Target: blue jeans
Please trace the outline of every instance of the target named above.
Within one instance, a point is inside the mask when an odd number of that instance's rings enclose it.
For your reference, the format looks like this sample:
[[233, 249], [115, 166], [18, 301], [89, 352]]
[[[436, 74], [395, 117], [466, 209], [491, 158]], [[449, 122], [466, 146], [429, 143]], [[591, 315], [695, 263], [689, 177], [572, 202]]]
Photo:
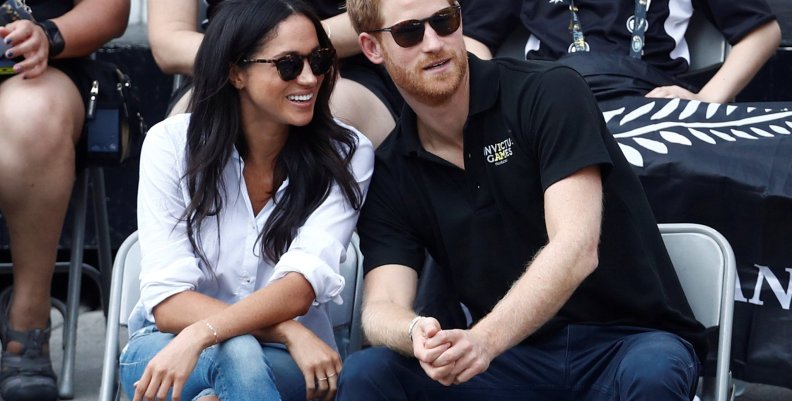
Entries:
[[555, 334], [529, 345], [523, 344], [514, 347], [493, 360], [487, 370], [465, 383], [446, 387], [428, 377], [414, 358], [407, 358], [388, 349], [379, 347], [371, 348], [352, 354], [345, 362], [340, 379], [337, 401], [407, 400], [412, 401], [434, 400], [477, 401], [484, 400], [579, 401], [632, 401], [643, 400], [672, 401], [692, 400], [698, 376], [698, 362], [691, 345], [671, 333], [628, 327], [608, 327], [571, 325]]
[[[216, 395], [221, 401], [232, 401], [265, 400], [304, 401], [306, 396], [304, 377], [286, 349], [273, 346], [262, 346], [253, 336], [247, 335], [233, 338], [205, 349], [201, 354], [192, 373], [183, 387], [182, 400], [196, 400], [207, 395]], [[149, 361], [174, 338], [173, 334], [159, 332], [153, 324], [134, 332], [120, 357], [120, 372], [122, 388], [126, 393], [129, 399], [133, 399], [134, 389], [133, 385], [142, 375]]]

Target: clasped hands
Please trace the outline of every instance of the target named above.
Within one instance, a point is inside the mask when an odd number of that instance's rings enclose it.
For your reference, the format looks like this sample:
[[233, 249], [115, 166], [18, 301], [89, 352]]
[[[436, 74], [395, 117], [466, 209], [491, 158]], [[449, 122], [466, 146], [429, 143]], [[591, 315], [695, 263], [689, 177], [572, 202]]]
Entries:
[[440, 324], [435, 318], [425, 317], [419, 320], [412, 331], [412, 339], [413, 353], [428, 376], [434, 380], [446, 386], [467, 382], [476, 375], [486, 371], [491, 361], [494, 357], [483, 337], [472, 329], [466, 330], [455, 329], [449, 330], [442, 330]]

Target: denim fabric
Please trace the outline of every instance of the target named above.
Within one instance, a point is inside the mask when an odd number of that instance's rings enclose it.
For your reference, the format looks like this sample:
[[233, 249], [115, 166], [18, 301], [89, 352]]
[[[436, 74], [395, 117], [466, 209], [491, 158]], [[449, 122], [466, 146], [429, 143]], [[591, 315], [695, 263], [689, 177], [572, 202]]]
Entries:
[[679, 401], [692, 399], [698, 376], [698, 362], [690, 344], [670, 333], [629, 327], [610, 327], [571, 325], [554, 335], [528, 345], [522, 344], [512, 348], [492, 361], [487, 371], [462, 384], [446, 387], [428, 377], [414, 358], [405, 357], [385, 348], [371, 348], [352, 354], [346, 361], [341, 374], [337, 401], [407, 400], [412, 401], [432, 400], [477, 401], [483, 400], [584, 401]]
[[[247, 335], [233, 338], [205, 349], [200, 356], [193, 371], [183, 387], [182, 400], [195, 400], [213, 394], [222, 400], [254, 401], [265, 400], [304, 401], [306, 392], [303, 375], [287, 351], [283, 348], [272, 346], [262, 346], [253, 336]], [[134, 332], [120, 356], [120, 372], [122, 388], [131, 401], [134, 391], [133, 384], [141, 377], [149, 361], [170, 342], [174, 335], [158, 331], [153, 324]]]

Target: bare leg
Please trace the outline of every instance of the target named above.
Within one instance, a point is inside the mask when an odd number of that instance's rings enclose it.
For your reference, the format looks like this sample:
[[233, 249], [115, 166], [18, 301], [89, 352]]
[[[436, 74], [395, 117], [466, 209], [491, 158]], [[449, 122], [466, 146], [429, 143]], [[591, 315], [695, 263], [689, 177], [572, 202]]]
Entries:
[[[58, 242], [75, 176], [75, 144], [79, 137], [84, 119], [84, 109], [78, 90], [66, 75], [50, 67], [42, 76], [24, 81], [20, 76], [11, 77], [0, 85], [0, 118], [3, 123], [0, 133], [0, 208], [7, 220], [11, 240], [14, 280], [14, 294], [9, 315], [11, 327], [19, 331], [46, 327], [50, 311], [50, 289]], [[21, 345], [12, 342], [7, 349], [12, 353], [21, 351]]]
[[361, 84], [348, 79], [340, 78], [337, 83], [331, 97], [331, 110], [334, 116], [359, 130], [370, 139], [375, 148], [385, 139], [395, 126], [395, 121], [387, 107], [375, 94]]

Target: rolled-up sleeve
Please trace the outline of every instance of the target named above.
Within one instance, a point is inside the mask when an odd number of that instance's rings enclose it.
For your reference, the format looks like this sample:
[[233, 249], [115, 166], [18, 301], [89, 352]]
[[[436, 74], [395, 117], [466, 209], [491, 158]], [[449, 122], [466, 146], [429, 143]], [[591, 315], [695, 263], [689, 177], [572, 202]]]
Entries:
[[204, 273], [201, 268], [186, 234], [185, 224], [182, 218], [186, 205], [181, 183], [184, 149], [183, 137], [189, 120], [186, 115], [180, 120], [168, 120], [151, 128], [147, 135], [141, 152], [137, 210], [139, 239], [141, 250], [140, 301], [145, 310], [146, 319], [153, 322], [153, 309], [162, 301], [175, 294], [189, 290], [194, 290], [204, 278]]
[[[343, 303], [340, 295], [344, 285], [344, 280], [340, 273], [340, 264], [346, 259], [346, 251], [358, 219], [359, 210], [354, 209], [337, 184], [333, 184], [330, 193], [323, 203], [309, 216], [305, 223], [298, 231], [288, 250], [279, 260], [269, 282], [279, 279], [291, 272], [301, 273], [312, 286], [315, 293], [315, 301], [320, 304], [332, 301], [338, 304]], [[350, 164], [351, 171], [364, 199], [367, 192], [373, 171], [374, 150], [371, 142], [354, 128], [341, 124], [355, 133], [358, 138], [358, 144]]]

